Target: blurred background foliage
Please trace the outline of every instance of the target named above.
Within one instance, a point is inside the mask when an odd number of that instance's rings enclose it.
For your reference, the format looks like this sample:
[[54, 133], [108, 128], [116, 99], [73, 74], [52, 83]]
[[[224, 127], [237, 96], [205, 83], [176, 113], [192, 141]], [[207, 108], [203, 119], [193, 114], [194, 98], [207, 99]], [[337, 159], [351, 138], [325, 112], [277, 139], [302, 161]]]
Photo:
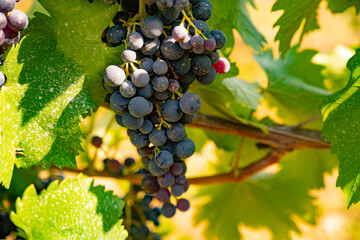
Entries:
[[[333, 240], [360, 239], [360, 208], [357, 204], [346, 213], [344, 197], [339, 189], [335, 188], [338, 164], [335, 156], [328, 150], [299, 150], [290, 154], [278, 164], [240, 184], [229, 184], [198, 187], [193, 185], [185, 197], [192, 199], [191, 211], [179, 214], [170, 220], [163, 218], [160, 227], [155, 230], [167, 240], [208, 239], [247, 239], [251, 240], [280, 239], [322, 239]], [[262, 95], [258, 96], [260, 102], [259, 106], [254, 106], [254, 125], [261, 122], [294, 125], [319, 114], [318, 105], [309, 106], [300, 99], [289, 99], [287, 93], [298, 89], [289, 89], [285, 81], [308, 80], [318, 88], [315, 95], [313, 89], [303, 92], [302, 98], [309, 98], [313, 101], [321, 103], [321, 96], [340, 90], [347, 84], [349, 72], [346, 68], [346, 63], [360, 43], [360, 18], [356, 16], [354, 7], [347, 9], [344, 13], [338, 14], [331, 13], [325, 1], [321, 2], [318, 17], [320, 29], [305, 36], [300, 46], [296, 45], [282, 60], [279, 54], [279, 43], [274, 41], [278, 28], [272, 28], [283, 12], [270, 12], [276, 0], [255, 0], [256, 9], [247, 4], [249, 14], [253, 23], [266, 39], [263, 53], [254, 53], [254, 49], [244, 42], [238, 32], [234, 31], [234, 49], [223, 52], [239, 69], [238, 78], [246, 82], [257, 83]], [[258, 149], [254, 141], [230, 136], [189, 128], [188, 135], [196, 141], [197, 153], [188, 160], [188, 177], [230, 171], [234, 156], [240, 157], [240, 165], [244, 166], [268, 154], [268, 149]], [[113, 112], [101, 107], [94, 116], [84, 119], [81, 126], [88, 139], [82, 143], [85, 151], [78, 157], [79, 168], [91, 167], [99, 171], [103, 170], [103, 159], [108, 158], [123, 162], [128, 156], [139, 160], [136, 149], [131, 145], [125, 130], [120, 128], [115, 121]], [[251, 112], [239, 103], [231, 99], [233, 86], [239, 86], [248, 90], [246, 83], [228, 80], [223, 85], [220, 79], [213, 85], [205, 89], [195, 84], [192, 91], [201, 92], [201, 97], [206, 100], [202, 111], [208, 114], [235, 118], [245, 122]], [[40, 190], [47, 186], [48, 182], [60, 178], [45, 170], [34, 168], [31, 172], [17, 169], [9, 191], [0, 190], [1, 207], [12, 209], [14, 201], [31, 182]], [[103, 184], [120, 196], [124, 196], [129, 186], [127, 182], [107, 179], [98, 177], [95, 184]], [[23, 0], [16, 6], [32, 16], [35, 11], [44, 11], [36, 0]], [[104, 142], [102, 149], [97, 149], [90, 144], [92, 136], [101, 136]], [[321, 129], [321, 122], [317, 121], [306, 126], [306, 128]], [[294, 45], [298, 42], [301, 34], [298, 30], [293, 41]], [[280, 83], [276, 79], [286, 76], [284, 81]], [[281, 103], [285, 101], [293, 101], [294, 105]], [[303, 85], [299, 84], [299, 89], [306, 89]], [[293, 111], [298, 107], [302, 111]], [[243, 144], [241, 152], [238, 147]]]

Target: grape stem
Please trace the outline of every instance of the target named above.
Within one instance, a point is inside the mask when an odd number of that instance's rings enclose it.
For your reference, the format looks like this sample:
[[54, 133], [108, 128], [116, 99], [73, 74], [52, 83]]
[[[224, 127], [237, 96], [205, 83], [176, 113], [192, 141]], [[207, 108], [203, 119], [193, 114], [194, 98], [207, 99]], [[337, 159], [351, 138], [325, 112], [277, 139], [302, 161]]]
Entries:
[[205, 42], [208, 38], [196, 27], [186, 13], [185, 10], [182, 10], [183, 17], [188, 21], [189, 25], [190, 25], [195, 29], [195, 33], [200, 35], [204, 38]]
[[146, 18], [147, 16], [146, 8], [145, 4], [145, 0], [140, 0], [139, 3], [139, 13], [142, 19]]

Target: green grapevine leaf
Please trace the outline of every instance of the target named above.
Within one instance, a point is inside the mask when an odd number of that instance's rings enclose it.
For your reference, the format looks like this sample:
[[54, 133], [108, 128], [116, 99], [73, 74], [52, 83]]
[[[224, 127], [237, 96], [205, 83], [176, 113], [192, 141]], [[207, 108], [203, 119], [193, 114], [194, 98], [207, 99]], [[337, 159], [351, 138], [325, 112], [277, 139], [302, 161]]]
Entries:
[[57, 41], [57, 50], [61, 52], [75, 63], [82, 67], [86, 74], [86, 86], [89, 90], [91, 97], [97, 106], [101, 105], [104, 101], [106, 93], [102, 86], [102, 75], [104, 70], [108, 65], [121, 63], [121, 58], [120, 56], [122, 47], [112, 48], [101, 42], [101, 34], [107, 27], [118, 10], [118, 4], [111, 5], [98, 1], [94, 1], [91, 5], [88, 1], [80, 0], [61, 0], [57, 1], [49, 0], [39, 0], [43, 7], [49, 12], [50, 16], [39, 13], [35, 13], [36, 18], [31, 22], [29, 31], [31, 35], [51, 37]]
[[358, 163], [360, 159], [359, 155], [357, 153], [360, 149], [359, 139], [360, 139], [359, 123], [360, 115], [359, 105], [360, 99], [360, 93], [359, 89], [360, 85], [360, 49], [358, 49], [353, 57], [348, 61], [348, 67], [351, 72], [351, 76], [348, 85], [342, 90], [328, 97], [322, 107], [322, 112], [324, 124], [323, 133], [327, 141], [330, 141], [333, 152], [337, 154], [340, 162], [339, 167], [339, 176], [337, 182], [337, 186], [341, 188], [347, 199], [347, 208], [360, 201], [360, 167]]
[[328, 8], [334, 13], [341, 13], [345, 11], [347, 9], [354, 6], [356, 10], [356, 13], [359, 14], [360, 10], [360, 1], [358, 0], [328, 0]]
[[94, 187], [94, 183], [92, 179], [80, 175], [77, 179], [67, 179], [60, 183], [56, 181], [51, 184], [46, 191], [44, 191], [37, 195], [35, 187], [32, 185], [26, 189], [22, 198], [17, 200], [16, 205], [16, 212], [11, 212], [11, 219], [15, 225], [24, 231], [27, 235], [28, 239], [40, 240], [77, 239], [117, 239], [121, 240], [126, 239], [127, 233], [122, 225], [122, 220], [119, 219], [124, 205], [123, 201], [116, 196], [111, 192], [105, 192], [105, 187], [101, 186]]
[[319, 29], [317, 18], [317, 11], [319, 7], [321, 0], [277, 0], [272, 9], [272, 11], [276, 11], [283, 10], [284, 12], [283, 14], [274, 25], [274, 27], [278, 26], [280, 27], [275, 39], [280, 41], [280, 45], [279, 49], [284, 57], [290, 47], [291, 42], [295, 34], [300, 27], [303, 22], [305, 23], [301, 32], [300, 43], [305, 34], [316, 29]]
[[300, 181], [306, 189], [324, 188], [324, 173], [330, 173], [338, 164], [337, 160], [336, 155], [331, 154], [330, 150], [324, 150], [318, 149], [314, 150], [298, 150], [291, 153], [286, 156], [281, 160], [282, 170], [278, 174], [279, 177], [287, 179], [291, 179]]
[[[330, 93], [319, 86], [323, 84], [323, 78], [321, 74], [322, 67], [311, 63], [311, 59], [315, 52], [304, 52], [297, 54], [296, 50], [291, 50], [286, 56], [284, 60], [282, 59], [274, 60], [271, 50], [259, 55], [255, 56], [256, 59], [268, 75], [268, 87], [265, 89], [263, 94], [265, 99], [270, 106], [278, 108], [278, 114], [283, 120], [285, 124], [290, 125], [305, 121], [320, 114], [319, 107], [324, 97], [328, 96]], [[319, 128], [320, 126], [320, 121], [318, 121], [308, 126]], [[304, 69], [305, 69], [311, 73], [303, 73]], [[301, 62], [302, 68], [297, 64]]]
[[1, 133], [0, 142], [0, 183], [8, 188], [11, 180], [14, 163], [19, 167], [27, 167], [40, 164], [48, 168], [52, 163], [60, 167], [67, 166], [76, 167], [75, 157], [81, 149], [80, 138], [84, 137], [79, 126], [81, 115], [88, 112], [94, 105], [87, 91], [83, 89], [85, 79], [84, 74], [77, 65], [69, 61], [61, 54], [55, 50], [55, 42], [48, 39], [27, 37], [19, 44], [12, 48], [1, 71], [6, 74], [9, 82], [0, 90], [0, 129]]
[[232, 29], [236, 29], [240, 34], [246, 44], [252, 47], [256, 51], [260, 52], [264, 42], [266, 41], [262, 34], [258, 31], [251, 21], [248, 12], [246, 4], [249, 3], [254, 7], [255, 7], [253, 0], [230, 0], [225, 3], [221, 0], [212, 0], [213, 8], [213, 14], [209, 21], [209, 25], [213, 28], [220, 29], [225, 32], [230, 41], [226, 45], [223, 51], [227, 55], [229, 55], [234, 44], [233, 37]]
[[257, 106], [260, 104], [260, 100], [263, 96], [257, 91], [257, 87], [256, 85], [234, 77], [232, 78], [227, 78], [223, 80], [223, 84], [232, 92], [235, 98], [238, 102], [243, 104], [247, 107], [251, 109], [256, 110]]
[[240, 224], [244, 224], [248, 226], [256, 228], [265, 227], [271, 230], [278, 239], [290, 239], [289, 235], [291, 231], [300, 232], [293, 219], [294, 214], [295, 215], [307, 222], [315, 224], [315, 209], [312, 203], [312, 198], [307, 195], [307, 192], [299, 182], [288, 181], [284, 181], [275, 177], [267, 177], [263, 179], [250, 179], [240, 184], [227, 184], [201, 188], [199, 195], [205, 200], [208, 199], [206, 203], [197, 207], [198, 210], [195, 216], [195, 223], [198, 224], [204, 221], [208, 223], [205, 232], [206, 238], [210, 240], [215, 239], [223, 240], [234, 239], [241, 239], [241, 235], [238, 229]]

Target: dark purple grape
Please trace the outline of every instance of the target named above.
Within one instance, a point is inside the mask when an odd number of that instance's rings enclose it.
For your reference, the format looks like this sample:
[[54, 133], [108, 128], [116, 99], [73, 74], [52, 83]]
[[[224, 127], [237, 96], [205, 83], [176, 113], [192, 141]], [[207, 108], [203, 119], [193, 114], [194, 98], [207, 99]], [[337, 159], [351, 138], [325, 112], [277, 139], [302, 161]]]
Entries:
[[165, 203], [169, 201], [170, 201], [170, 195], [171, 197], [169, 190], [165, 188], [160, 188], [158, 192], [157, 192], [155, 196], [157, 200], [159, 200], [161, 202]]
[[184, 199], [179, 199], [177, 202], [177, 209], [183, 212], [185, 212], [190, 208], [190, 204], [188, 200]]
[[162, 215], [166, 217], [167, 218], [171, 218], [175, 215], [176, 211], [176, 207], [172, 204], [170, 203], [166, 203], [162, 206], [161, 211]]
[[152, 176], [151, 174], [148, 174], [143, 177], [141, 185], [144, 191], [149, 194], [153, 194], [157, 192], [159, 190], [159, 186], [157, 180], [157, 178]]

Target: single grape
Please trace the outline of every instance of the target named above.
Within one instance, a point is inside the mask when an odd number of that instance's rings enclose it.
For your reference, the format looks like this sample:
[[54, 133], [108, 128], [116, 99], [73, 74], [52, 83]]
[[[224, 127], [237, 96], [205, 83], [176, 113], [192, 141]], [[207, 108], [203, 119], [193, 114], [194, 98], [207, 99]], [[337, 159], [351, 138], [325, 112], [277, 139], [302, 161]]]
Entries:
[[153, 39], [149, 38], [145, 38], [144, 44], [142, 48], [140, 49], [141, 53], [142, 53], [149, 56], [153, 55], [159, 50], [160, 46], [160, 40], [157, 38]]
[[180, 107], [179, 101], [173, 100], [168, 100], [170, 101], [166, 101], [161, 107], [161, 114], [165, 121], [167, 121], [173, 123], [178, 122], [181, 118], [183, 114]]
[[133, 50], [138, 50], [143, 47], [144, 43], [144, 38], [142, 34], [137, 32], [133, 32], [129, 34], [126, 40], [127, 41], [127, 45]]
[[226, 36], [222, 31], [218, 30], [213, 30], [209, 33], [215, 38], [216, 44], [216, 49], [220, 49], [223, 48], [226, 43]]
[[119, 87], [125, 80], [125, 74], [124, 70], [119, 67], [115, 65], [110, 65], [112, 66], [107, 67], [105, 71], [104, 72], [104, 78], [105, 84], [106, 84], [111, 87]]
[[193, 93], [185, 93], [181, 98], [179, 102], [181, 104], [179, 104], [182, 111], [186, 114], [190, 115], [196, 113], [200, 110], [201, 106], [201, 100], [199, 96], [197, 94]]
[[168, 172], [163, 175], [164, 176], [159, 176], [157, 179], [159, 186], [163, 188], [167, 188], [172, 186], [175, 182], [175, 179], [173, 175], [169, 172]]
[[176, 80], [170, 80], [169, 83], [168, 90], [171, 92], [177, 92], [179, 90], [180, 86], [178, 81]]
[[142, 148], [143, 147], [147, 146], [149, 143], [148, 136], [144, 134], [137, 130], [136, 130], [131, 133], [130, 138], [131, 143], [136, 147]]
[[128, 106], [130, 99], [123, 97], [120, 92], [116, 92], [111, 96], [110, 101], [110, 105], [116, 114], [121, 115], [123, 115], [128, 108]]
[[8, 27], [14, 30], [15, 31], [21, 31], [27, 28], [29, 21], [27, 15], [23, 12], [19, 10], [12, 10], [7, 17], [8, 25]]
[[183, 26], [176, 26], [172, 31], [172, 36], [176, 41], [181, 42], [185, 40], [188, 36], [188, 34], [187, 29]]
[[182, 164], [181, 164], [177, 162], [176, 162], [170, 167], [170, 171], [172, 175], [176, 176], [180, 176], [182, 174], [183, 170]]
[[171, 194], [176, 197], [180, 197], [185, 191], [183, 186], [179, 184], [174, 184], [176, 185], [172, 185], [171, 190]]
[[138, 88], [137, 91], [137, 95], [143, 97], [147, 99], [151, 97], [153, 95], [154, 91], [154, 90], [151, 83], [149, 81], [149, 84], [142, 88]]
[[159, 186], [157, 182], [157, 178], [152, 176], [151, 174], [148, 174], [144, 176], [142, 180], [141, 185], [144, 191], [149, 194], [153, 194], [157, 192], [159, 190]]
[[140, 128], [143, 124], [144, 122], [144, 118], [142, 117], [138, 118], [133, 116], [128, 112], [127, 112], [122, 116], [122, 120], [125, 127], [131, 130], [136, 130]]
[[165, 75], [168, 71], [168, 65], [164, 60], [158, 59], [160, 60], [156, 60], [153, 65], [153, 71], [158, 75]]
[[122, 59], [125, 63], [131, 63], [136, 61], [136, 59], [137, 55], [135, 51], [131, 49], [127, 49], [123, 50], [123, 51], [121, 55]]
[[199, 76], [203, 76], [207, 74], [211, 69], [211, 61], [209, 57], [205, 55], [196, 55], [196, 56], [192, 58], [192, 70], [195, 75]]
[[214, 51], [216, 47], [216, 41], [214, 39], [210, 38], [209, 38], [205, 41], [204, 46], [205, 49], [210, 51]]
[[176, 204], [177, 209], [183, 212], [189, 211], [187, 210], [190, 208], [190, 204], [188, 200], [184, 199], [179, 199], [177, 202], [177, 206]]
[[139, 66], [140, 68], [145, 70], [149, 73], [152, 73], [153, 71], [153, 67], [154, 61], [150, 58], [149, 58], [145, 57], [147, 58], [142, 58], [140, 61], [140, 66]]
[[154, 127], [153, 123], [149, 120], [144, 120], [144, 122], [142, 126], [141, 126], [139, 130], [140, 130], [140, 132], [144, 134], [148, 134], [152, 131]]
[[204, 44], [204, 39], [203, 37], [199, 35], [196, 35], [192, 37], [191, 42], [192, 46], [195, 48], [199, 48], [203, 46]]
[[139, 117], [137, 118], [144, 117], [149, 111], [149, 104], [147, 100], [145, 98], [141, 97], [135, 97], [131, 99], [128, 106], [129, 112], [135, 117]]
[[161, 209], [161, 213], [164, 217], [168, 218], [172, 218], [175, 214], [176, 212], [176, 208], [173, 204], [169, 203], [165, 203], [162, 207]]
[[163, 150], [159, 152], [158, 153], [155, 158], [155, 161], [158, 167], [165, 169], [169, 168], [173, 163], [173, 156], [169, 151]]
[[171, 127], [167, 129], [167, 133], [168, 137], [171, 141], [178, 142], [182, 140], [187, 136], [185, 128], [183, 124], [179, 123], [173, 123]]
[[152, 81], [152, 85], [154, 90], [158, 92], [163, 92], [167, 90], [169, 85], [169, 83], [168, 79], [164, 76], [156, 76]]
[[161, 47], [161, 52], [164, 56], [165, 57], [170, 60], [175, 60], [179, 59], [184, 55], [185, 51], [180, 47], [179, 42], [177, 42], [172, 36], [168, 37], [162, 42]]
[[105, 170], [107, 171], [112, 175], [113, 175], [117, 176], [122, 175], [123, 170], [123, 166], [119, 161], [112, 159], [105, 159], [104, 162], [105, 166]]
[[224, 74], [228, 72], [229, 72], [230, 68], [230, 62], [225, 58], [220, 58], [220, 60], [214, 65], [213, 66], [216, 72], [220, 74]]
[[102, 146], [103, 142], [102, 138], [97, 136], [94, 136], [91, 140], [92, 145], [96, 147], [96, 148], [100, 148]]
[[158, 37], [161, 35], [164, 28], [161, 19], [155, 16], [147, 16], [141, 23], [141, 30], [144, 35], [148, 38], [149, 38], [153, 39]]
[[164, 129], [159, 130], [155, 128], [154, 128], [152, 132], [149, 135], [149, 139], [151, 143], [155, 146], [159, 146], [158, 147], [162, 146], [167, 142], [168, 138]]
[[131, 158], [127, 158], [127, 160], [126, 158], [124, 162], [125, 166], [130, 167], [131, 166], [135, 163], [135, 159]]
[[148, 84], [150, 80], [150, 77], [147, 71], [143, 69], [138, 69], [132, 74], [131, 78], [133, 83], [136, 87], [146, 87]]
[[115, 25], [109, 29], [106, 36], [107, 43], [111, 45], [109, 46], [117, 46], [121, 45], [126, 38], [127, 30], [121, 26], [119, 25]]
[[211, 18], [212, 12], [212, 6], [204, 2], [200, 2], [194, 6], [192, 11], [194, 18], [198, 19], [196, 20], [201, 20], [206, 21]]
[[189, 7], [189, 0], [173, 0], [174, 4], [173, 4], [175, 8], [181, 11], [184, 10]]
[[211, 68], [210, 72], [203, 76], [199, 76], [197, 79], [199, 83], [201, 83], [203, 85], [208, 85], [215, 81], [217, 74], [217, 73], [214, 67], [211, 67]]
[[159, 9], [167, 9], [172, 7], [173, 5], [173, 0], [155, 0], [156, 4], [157, 5]]
[[165, 203], [169, 201], [170, 201], [170, 193], [168, 189], [164, 188], [160, 188], [156, 194], [155, 196], [157, 200], [159, 200], [161, 202]]
[[124, 81], [120, 86], [119, 90], [122, 95], [123, 96], [127, 98], [131, 98], [135, 96], [137, 91], [137, 89], [135, 85], [130, 81]]
[[0, 12], [6, 13], [12, 11], [14, 9], [16, 2], [15, 0], [1, 0], [0, 3]]
[[195, 146], [194, 142], [190, 139], [188, 138], [186, 138], [184, 139], [176, 145], [175, 150], [176, 155], [180, 157], [181, 158], [185, 159], [191, 157], [195, 152]]
[[158, 167], [156, 163], [155, 164], [155, 159], [153, 159], [149, 162], [148, 166], [149, 170], [152, 175], [157, 177], [160, 176], [164, 175], [167, 171], [167, 169], [165, 169]]
[[176, 75], [181, 76], [182, 76], [186, 74], [190, 71], [191, 67], [191, 60], [188, 54], [184, 54], [180, 59], [173, 61], [171, 61], [171, 64], [174, 70]]

